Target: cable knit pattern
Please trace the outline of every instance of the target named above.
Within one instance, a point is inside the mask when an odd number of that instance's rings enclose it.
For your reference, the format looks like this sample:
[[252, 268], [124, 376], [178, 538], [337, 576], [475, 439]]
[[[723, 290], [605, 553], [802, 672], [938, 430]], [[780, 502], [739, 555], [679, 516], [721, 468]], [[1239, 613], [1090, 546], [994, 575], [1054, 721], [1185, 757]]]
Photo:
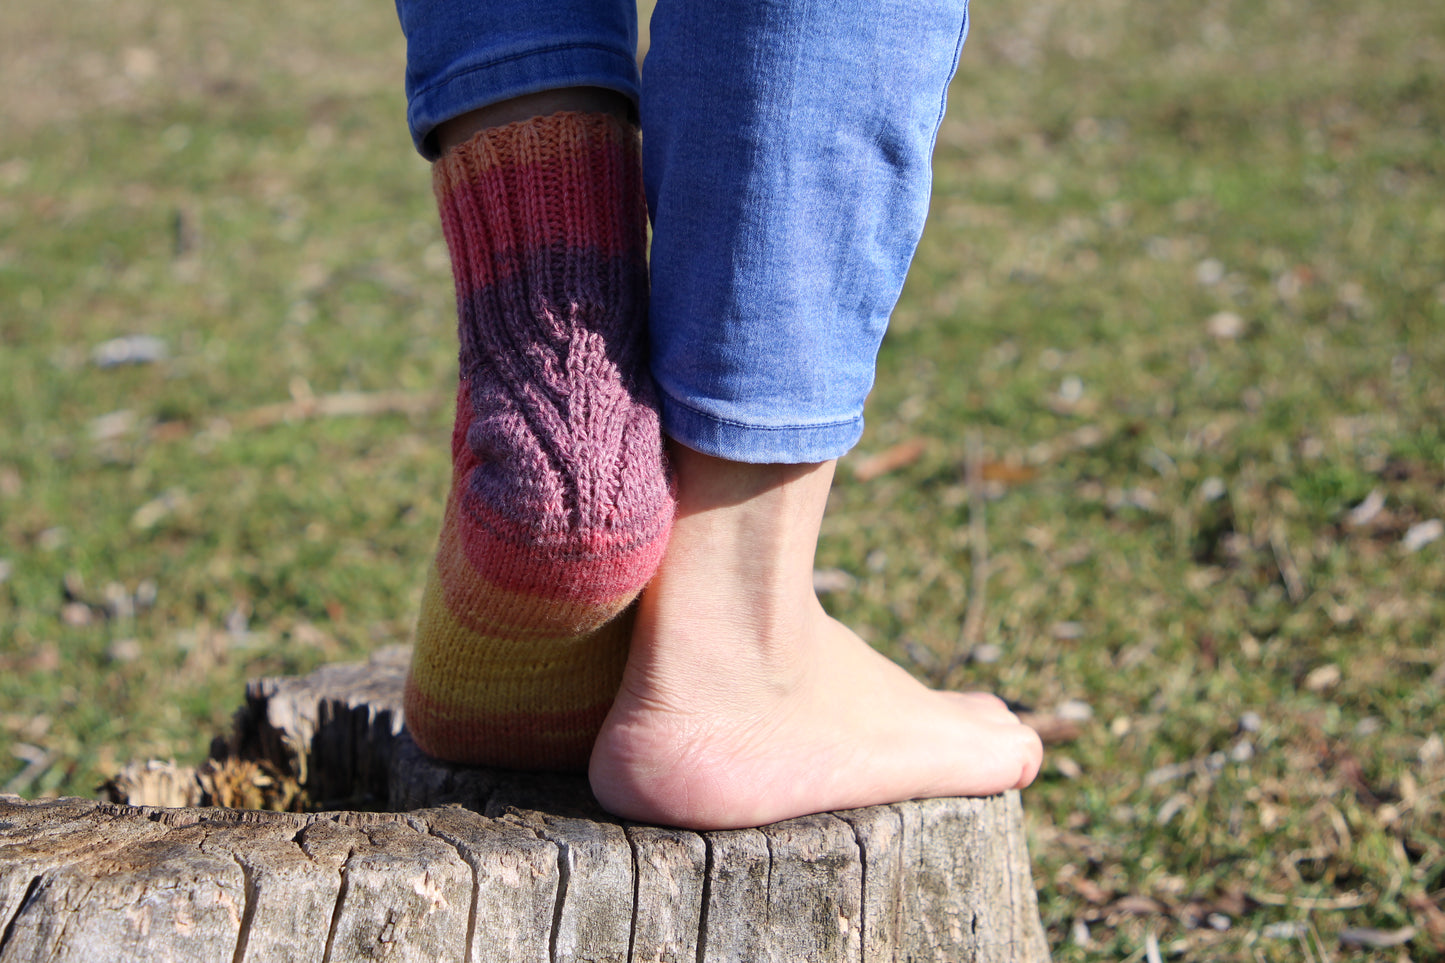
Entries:
[[630, 606], [661, 560], [672, 521], [673, 499], [663, 453], [657, 406], [645, 364], [646, 222], [637, 131], [608, 115], [564, 113], [483, 131], [434, 165], [434, 187], [456, 279], [460, 349], [460, 382], [452, 444], [453, 478], [437, 552], [425, 589], [405, 707], [408, 726], [422, 750], [449, 761], [533, 769], [582, 769], [619, 684], [630, 632]]

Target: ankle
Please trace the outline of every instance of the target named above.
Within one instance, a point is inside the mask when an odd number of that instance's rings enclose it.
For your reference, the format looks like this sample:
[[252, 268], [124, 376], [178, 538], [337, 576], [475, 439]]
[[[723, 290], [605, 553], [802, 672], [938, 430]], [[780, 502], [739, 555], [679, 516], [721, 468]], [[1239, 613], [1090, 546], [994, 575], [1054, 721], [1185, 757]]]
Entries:
[[632, 105], [625, 96], [613, 90], [594, 87], [567, 87], [525, 95], [475, 109], [438, 125], [432, 135], [440, 153], [444, 155], [454, 147], [464, 143], [482, 130], [536, 117], [561, 112], [606, 113], [622, 121], [636, 121]]
[[677, 481], [679, 520], [686, 518], [691, 539], [700, 547], [706, 547], [709, 567], [724, 566], [720, 574], [744, 577], [753, 587], [774, 591], [786, 588], [811, 595], [812, 561], [836, 462], [809, 464], [751, 464], [718, 458], [672, 443], [669, 450]]
[[681, 673], [705, 688], [712, 677], [727, 679], [738, 666], [746, 665], [753, 677], [785, 684], [805, 669], [823, 612], [812, 590], [813, 556], [833, 467], [832, 463], [804, 465], [751, 465], [716, 458], [673, 444], [671, 453], [678, 484], [678, 509], [666, 560], [641, 600], [633, 643], [634, 662], [665, 678]]
[[836, 462], [789, 464], [753, 463], [731, 460], [703, 453], [675, 441], [669, 441], [669, 452], [677, 467], [680, 479], [685, 476], [687, 480], [686, 495], [701, 509], [733, 504], [771, 494], [774, 498], [789, 494], [796, 497], [809, 480], [825, 473], [827, 480], [821, 483], [826, 494]]

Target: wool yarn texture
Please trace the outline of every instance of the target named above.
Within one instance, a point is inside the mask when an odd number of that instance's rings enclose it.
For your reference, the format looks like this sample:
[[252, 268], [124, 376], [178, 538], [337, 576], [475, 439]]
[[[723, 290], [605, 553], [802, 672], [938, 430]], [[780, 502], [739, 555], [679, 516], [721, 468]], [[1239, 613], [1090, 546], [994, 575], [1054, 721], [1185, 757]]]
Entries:
[[646, 212], [636, 127], [605, 114], [560, 113], [482, 131], [435, 163], [432, 181], [452, 262], [458, 304], [459, 383], [452, 443], [453, 474], [440, 537], [425, 587], [405, 696], [406, 724], [423, 752], [451, 762], [540, 770], [584, 770], [595, 736], [616, 694], [626, 659], [633, 603], [660, 563], [671, 527], [675, 501], [663, 448], [655, 391], [646, 368]]

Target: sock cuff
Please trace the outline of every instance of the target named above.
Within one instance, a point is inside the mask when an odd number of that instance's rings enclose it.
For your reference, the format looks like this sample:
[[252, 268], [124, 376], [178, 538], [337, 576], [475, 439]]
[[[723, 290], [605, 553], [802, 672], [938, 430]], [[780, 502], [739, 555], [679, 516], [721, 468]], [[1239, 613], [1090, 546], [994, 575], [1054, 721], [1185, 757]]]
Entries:
[[527, 270], [546, 252], [569, 251], [606, 262], [618, 258], [643, 264], [646, 248], [646, 207], [641, 174], [640, 136], [635, 126], [604, 113], [563, 112], [483, 130], [433, 164], [433, 185], [461, 297]]

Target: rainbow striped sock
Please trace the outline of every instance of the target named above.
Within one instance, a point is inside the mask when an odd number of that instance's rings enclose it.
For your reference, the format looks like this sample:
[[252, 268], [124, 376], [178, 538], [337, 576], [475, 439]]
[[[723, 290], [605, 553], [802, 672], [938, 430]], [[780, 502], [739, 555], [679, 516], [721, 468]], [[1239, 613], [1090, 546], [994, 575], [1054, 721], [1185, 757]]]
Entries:
[[460, 379], [453, 442], [453, 479], [438, 547], [426, 584], [405, 700], [407, 726], [424, 752], [454, 762], [532, 769], [585, 769], [594, 737], [618, 689], [631, 629], [631, 604], [658, 566], [669, 534], [674, 506], [652, 385], [645, 367], [646, 213], [640, 177], [640, 146], [635, 128], [604, 114], [561, 113], [484, 131], [436, 163], [433, 180], [458, 291]]

